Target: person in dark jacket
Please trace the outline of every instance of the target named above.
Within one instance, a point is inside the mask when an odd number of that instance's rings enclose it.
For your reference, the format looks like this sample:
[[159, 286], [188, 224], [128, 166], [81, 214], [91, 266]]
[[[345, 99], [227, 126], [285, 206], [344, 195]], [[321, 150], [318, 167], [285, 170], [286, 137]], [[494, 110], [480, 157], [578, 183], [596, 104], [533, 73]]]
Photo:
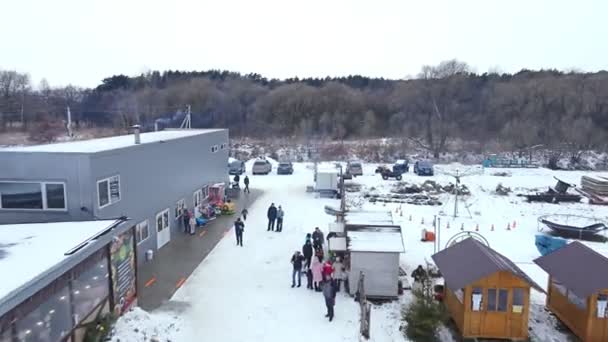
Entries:
[[190, 216], [188, 210], [184, 208], [183, 210], [182, 208], [182, 218], [184, 225], [184, 229], [186, 233], [189, 233], [190, 231]]
[[243, 247], [243, 239], [244, 225], [243, 221], [241, 221], [240, 217], [235, 221], [234, 225], [236, 236], [237, 246], [239, 246]]
[[420, 265], [412, 272], [411, 276], [414, 280], [416, 282], [422, 282], [427, 277], [427, 273], [422, 266], [423, 265]]
[[305, 242], [311, 242], [312, 244], [312, 235], [309, 233], [307, 233], [306, 237]]
[[268, 223], [268, 227], [267, 231], [274, 231], [275, 223], [277, 216], [277, 209], [274, 204], [275, 203], [272, 203], [267, 212]]
[[313, 276], [312, 269], [309, 267], [306, 272], [307, 280], [307, 287], [308, 289], [313, 290]]
[[331, 280], [326, 280], [322, 286], [322, 290], [326, 305], [327, 309], [327, 314], [324, 316], [329, 318], [329, 321], [332, 321], [334, 316], [334, 310], [336, 294], [336, 290], [334, 282]]
[[236, 183], [238, 185], [240, 181], [240, 177], [238, 174], [234, 176], [234, 183]]
[[313, 247], [310, 241], [307, 240], [305, 244], [303, 245], [302, 250], [303, 255], [306, 261], [305, 266], [306, 268], [310, 268], [311, 264], [311, 260], [313, 255]]
[[313, 243], [313, 247], [314, 245], [315, 249], [322, 248], [324, 238], [323, 235], [322, 231], [318, 228], [320, 227], [316, 227], [315, 230], [312, 235]]
[[245, 208], [244, 208], [241, 213], [244, 221], [246, 221], [246, 218], [248, 214], [248, 210]]
[[246, 175], [244, 179], [244, 183], [245, 187], [244, 189], [244, 193], [250, 193], [249, 186], [249, 179], [247, 175]]
[[291, 262], [293, 266], [292, 279], [292, 288], [295, 287], [295, 282], [296, 276], [297, 274], [298, 283], [297, 287], [301, 287], [301, 274], [302, 266], [304, 259], [304, 258], [300, 253], [299, 251], [296, 251], [292, 257]]

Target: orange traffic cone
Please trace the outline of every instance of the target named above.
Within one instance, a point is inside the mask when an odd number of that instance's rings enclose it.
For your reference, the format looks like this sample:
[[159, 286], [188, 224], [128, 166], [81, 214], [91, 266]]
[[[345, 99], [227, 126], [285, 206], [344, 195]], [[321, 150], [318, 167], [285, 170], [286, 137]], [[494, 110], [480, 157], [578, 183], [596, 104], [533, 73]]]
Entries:
[[479, 224], [477, 224], [475, 230], [478, 231], [479, 231]]
[[512, 227], [514, 230], [516, 227], [516, 222], [514, 219]]

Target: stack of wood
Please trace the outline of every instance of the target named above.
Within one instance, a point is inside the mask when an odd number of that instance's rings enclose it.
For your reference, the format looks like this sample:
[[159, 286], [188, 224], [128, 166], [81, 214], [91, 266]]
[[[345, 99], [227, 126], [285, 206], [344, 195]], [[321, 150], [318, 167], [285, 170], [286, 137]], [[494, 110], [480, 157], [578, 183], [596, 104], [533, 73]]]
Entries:
[[590, 203], [593, 204], [608, 205], [608, 177], [600, 176], [581, 176], [581, 188], [576, 189], [583, 195], [588, 198]]

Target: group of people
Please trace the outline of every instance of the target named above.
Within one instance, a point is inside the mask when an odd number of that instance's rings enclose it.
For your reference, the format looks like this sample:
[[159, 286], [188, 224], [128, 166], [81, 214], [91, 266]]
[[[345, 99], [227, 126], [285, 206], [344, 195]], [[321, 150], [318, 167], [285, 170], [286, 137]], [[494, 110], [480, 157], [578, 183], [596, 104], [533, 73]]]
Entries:
[[[246, 175], [244, 178], [244, 184], [245, 188], [243, 190], [244, 193], [250, 193], [249, 185], [250, 183], [248, 176]], [[233, 179], [237, 189], [238, 188], [240, 187], [240, 177], [237, 173], [237, 175], [235, 175]]]
[[333, 320], [336, 294], [340, 291], [343, 280], [345, 288], [348, 292], [348, 272], [339, 257], [335, 258], [328, 257], [324, 262], [324, 238], [322, 232], [317, 226], [312, 234], [307, 234], [305, 242], [302, 248], [302, 252], [296, 250], [290, 259], [293, 267], [292, 276], [292, 287], [301, 287], [301, 276], [303, 272], [307, 278], [307, 289], [313, 290], [317, 292], [322, 292], [327, 309], [326, 317], [331, 321]]
[[[268, 227], [267, 231], [272, 231], [281, 232], [283, 228], [283, 224], [284, 212], [281, 206], [276, 207], [274, 203], [272, 203], [267, 212], [268, 223]], [[275, 222], [276, 224], [276, 231], [275, 228]]]

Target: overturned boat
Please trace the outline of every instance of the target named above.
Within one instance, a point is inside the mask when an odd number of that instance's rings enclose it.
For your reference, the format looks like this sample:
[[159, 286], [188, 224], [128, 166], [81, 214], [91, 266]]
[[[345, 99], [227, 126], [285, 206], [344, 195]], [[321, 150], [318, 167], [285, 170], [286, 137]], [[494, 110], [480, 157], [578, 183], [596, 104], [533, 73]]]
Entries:
[[563, 214], [555, 214], [538, 217], [538, 221], [550, 229], [556, 234], [560, 236], [582, 239], [588, 238], [598, 234], [600, 232], [608, 229], [607, 224], [601, 220], [595, 218], [582, 216]]

